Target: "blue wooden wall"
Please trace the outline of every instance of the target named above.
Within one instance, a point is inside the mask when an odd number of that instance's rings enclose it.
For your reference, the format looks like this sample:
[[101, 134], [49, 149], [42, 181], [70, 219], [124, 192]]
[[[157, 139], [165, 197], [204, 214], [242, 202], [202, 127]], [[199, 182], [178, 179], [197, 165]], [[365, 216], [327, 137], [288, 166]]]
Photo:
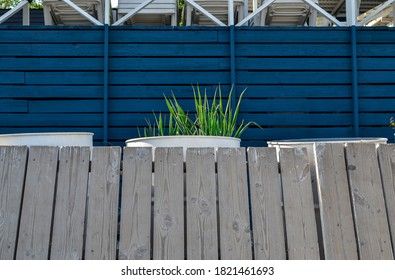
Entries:
[[[356, 29], [356, 54], [352, 52], [353, 42], [351, 28], [235, 28], [235, 42], [230, 41], [229, 28], [155, 28], [109, 27], [108, 61], [106, 57], [105, 32], [103, 27], [20, 27], [0, 26], [0, 133], [52, 131], [90, 131], [95, 133], [95, 142], [100, 145], [105, 138], [109, 144], [120, 145], [127, 139], [137, 137], [137, 127], [145, 126], [145, 118], [151, 118], [153, 111], [166, 111], [163, 94], [170, 95], [172, 90], [186, 107], [192, 108], [192, 95], [191, 84], [198, 84], [212, 94], [217, 84], [221, 84], [224, 90], [229, 90], [234, 73], [237, 93], [248, 87], [241, 110], [241, 118], [258, 122], [264, 129], [253, 128], [244, 133], [243, 145], [265, 146], [267, 140], [298, 138], [344, 137], [387, 137], [392, 140], [393, 131], [388, 127], [389, 118], [395, 114], [395, 28]], [[234, 68], [230, 50], [233, 42], [235, 47]], [[108, 118], [103, 118], [104, 109], [108, 108]], [[104, 82], [107, 74], [108, 86]], [[108, 105], [105, 97], [108, 92]], [[107, 124], [108, 130], [102, 127]], [[353, 64], [353, 54], [356, 58]]]

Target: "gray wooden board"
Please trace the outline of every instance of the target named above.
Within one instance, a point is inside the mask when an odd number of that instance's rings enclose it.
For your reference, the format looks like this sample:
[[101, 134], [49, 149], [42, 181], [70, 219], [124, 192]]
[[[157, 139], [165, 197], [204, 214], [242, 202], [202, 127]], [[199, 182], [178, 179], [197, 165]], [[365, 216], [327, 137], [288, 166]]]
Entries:
[[26, 179], [21, 216], [16, 259], [30, 259], [43, 260], [48, 259], [50, 237], [55, 188], [58, 154], [58, 147], [40, 147], [30, 147], [29, 152]]
[[27, 147], [20, 146], [18, 147], [4, 147], [0, 147], [0, 260], [13, 260], [16, 246], [17, 232], [24, 184], [27, 156]]
[[248, 155], [249, 177], [250, 184], [252, 219], [254, 242], [254, 249], [255, 259], [266, 260], [282, 260], [286, 259], [286, 254], [284, 228], [284, 215], [282, 207], [282, 193], [280, 177], [278, 166], [276, 148], [248, 148]]
[[93, 147], [92, 152], [90, 182], [88, 189], [87, 219], [86, 236], [85, 259], [92, 260], [98, 260], [115, 259], [116, 257], [118, 214], [118, 202], [120, 173], [121, 151], [121, 147]]
[[247, 172], [246, 153], [245, 148], [219, 148], [217, 153], [218, 169], [219, 208], [220, 232], [220, 258], [228, 260], [233, 259], [238, 260], [243, 259], [247, 260], [252, 258], [251, 230], [250, 225], [250, 220], [248, 200], [248, 191]]
[[344, 145], [340, 143], [334, 144], [327, 144], [317, 143], [315, 152], [317, 181], [320, 207], [320, 211], [325, 259], [338, 260], [358, 259], [355, 231], [349, 192], [346, 166]]
[[54, 220], [51, 251], [50, 258], [60, 260], [71, 259], [78, 260], [83, 258], [83, 240], [85, 220], [85, 215], [89, 169], [90, 157], [90, 147], [64, 147], [60, 149], [59, 160], [59, 169], [58, 174], [54, 216]]
[[349, 178], [352, 202], [360, 256], [360, 259], [371, 259], [375, 260], [380, 259], [393, 259], [390, 236], [383, 191], [378, 162], [377, 154], [375, 144], [370, 144], [352, 143], [347, 145], [346, 149], [347, 157], [347, 166]]
[[119, 259], [124, 260], [130, 259], [139, 260], [146, 260], [150, 259], [150, 252], [151, 248], [150, 244], [151, 208], [152, 167], [152, 152], [150, 148], [134, 148], [128, 147], [124, 149], [122, 191], [120, 232], [119, 255]]
[[179, 260], [184, 259], [184, 190], [183, 153], [182, 148], [155, 148], [155, 155], [154, 193], [153, 234], [153, 258], [157, 260]]
[[186, 228], [187, 250], [187, 259], [201, 260], [208, 259], [218, 259], [218, 238], [216, 186], [215, 161], [215, 152], [213, 148], [200, 148], [196, 149], [188, 149], [186, 156], [186, 206], [187, 224]]
[[283, 188], [285, 219], [288, 250], [288, 258], [292, 260], [305, 259], [311, 260], [320, 258], [319, 252], [317, 232], [314, 209], [312, 186], [310, 172], [310, 168], [306, 150], [305, 148], [293, 148], [295, 149], [281, 148], [280, 153], [281, 175]]
[[395, 252], [395, 145], [381, 145], [378, 149], [379, 158], [381, 174], [384, 190], [388, 217], [390, 229], [392, 237], [393, 253]]

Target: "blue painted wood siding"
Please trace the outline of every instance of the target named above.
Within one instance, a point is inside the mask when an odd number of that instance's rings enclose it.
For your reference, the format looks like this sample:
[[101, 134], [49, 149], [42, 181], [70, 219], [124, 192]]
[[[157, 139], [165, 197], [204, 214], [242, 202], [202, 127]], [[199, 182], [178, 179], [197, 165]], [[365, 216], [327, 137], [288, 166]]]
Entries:
[[[264, 146], [268, 140], [298, 138], [343, 137], [353, 137], [353, 111], [351, 33], [349, 28], [245, 28], [235, 28], [235, 53], [236, 91], [238, 95], [243, 89], [248, 88], [242, 104], [240, 117], [246, 121], [254, 120], [265, 129], [252, 128], [243, 135], [243, 146]], [[97, 145], [103, 140], [103, 127], [104, 27], [14, 27], [0, 26], [0, 133], [51, 131], [92, 131]], [[151, 28], [111, 27], [109, 34], [109, 86], [108, 143], [118, 145], [130, 138], [137, 137], [137, 127], [145, 127], [145, 118], [152, 118], [152, 111], [166, 111], [163, 95], [175, 94], [187, 108], [193, 109], [191, 84], [198, 84], [212, 95], [217, 85], [221, 84], [224, 91], [229, 90], [231, 81], [229, 28]], [[357, 30], [357, 51], [360, 133], [362, 137], [387, 137], [392, 140], [393, 131], [388, 127], [388, 120], [395, 112], [395, 28], [363, 28]]]

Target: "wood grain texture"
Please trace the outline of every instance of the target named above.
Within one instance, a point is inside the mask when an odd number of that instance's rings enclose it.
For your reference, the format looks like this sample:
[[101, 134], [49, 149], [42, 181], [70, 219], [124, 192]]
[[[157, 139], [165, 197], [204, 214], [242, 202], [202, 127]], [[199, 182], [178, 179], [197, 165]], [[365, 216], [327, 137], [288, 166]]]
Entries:
[[336, 260], [353, 260], [358, 259], [357, 245], [356, 244], [354, 223], [352, 214], [352, 210], [349, 192], [346, 165], [344, 144], [327, 144], [317, 143], [315, 152], [317, 181], [322, 229], [325, 259]]
[[155, 169], [154, 186], [153, 243], [153, 259], [160, 260], [179, 260], [184, 259], [184, 188], [183, 157], [183, 153], [182, 148], [155, 148]]
[[58, 147], [40, 147], [30, 147], [28, 161], [24, 194], [20, 226], [16, 259], [22, 259], [43, 260], [48, 259], [49, 247], [53, 209], [58, 158]]
[[311, 260], [320, 258], [319, 253], [317, 231], [314, 211], [314, 207], [312, 187], [310, 171], [310, 166], [308, 160], [306, 148], [301, 148], [289, 149], [285, 148], [280, 150], [281, 177], [283, 186], [284, 205], [288, 252], [288, 258], [292, 260], [306, 259]]
[[92, 152], [90, 182], [88, 190], [88, 202], [86, 236], [85, 259], [92, 260], [100, 260], [115, 259], [116, 257], [118, 214], [118, 205], [119, 187], [120, 173], [121, 151], [121, 147], [93, 147]]
[[150, 243], [151, 233], [151, 200], [152, 194], [151, 190], [152, 186], [152, 152], [150, 148], [134, 148], [128, 147], [124, 149], [123, 164], [122, 196], [121, 207], [120, 239], [119, 248], [119, 259], [124, 260], [132, 259], [133, 260], [149, 260], [151, 247]]
[[83, 258], [83, 250], [85, 218], [90, 156], [90, 147], [62, 147], [59, 156], [59, 166], [55, 204], [51, 251], [50, 258], [58, 260], [79, 260]]
[[363, 144], [353, 143], [347, 145], [346, 149], [347, 157], [347, 165], [354, 215], [360, 259], [371, 259], [375, 260], [382, 259], [393, 259], [390, 235], [385, 204], [382, 184], [380, 174], [376, 149], [375, 144]]
[[221, 259], [231, 260], [252, 259], [252, 251], [251, 234], [250, 219], [248, 201], [248, 189], [247, 174], [246, 153], [245, 148], [220, 148], [217, 153], [218, 169], [219, 208], [220, 230], [220, 254]]
[[276, 152], [276, 148], [248, 148], [249, 179], [250, 184], [252, 217], [254, 243], [254, 249], [255, 259], [266, 260], [286, 260], [286, 252], [284, 226], [284, 213], [282, 207], [282, 190]]
[[380, 145], [378, 149], [379, 160], [380, 166], [381, 176], [384, 190], [386, 205], [387, 213], [391, 235], [392, 237], [393, 254], [395, 251], [395, 190], [395, 145]]
[[186, 200], [187, 230], [186, 234], [187, 244], [187, 259], [202, 260], [209, 259], [214, 260], [218, 259], [218, 236], [217, 213], [216, 179], [215, 168], [215, 152], [213, 148], [200, 148], [196, 149], [188, 149], [186, 156]]
[[19, 223], [20, 207], [21, 207], [27, 158], [27, 147], [4, 147], [0, 147], [0, 260], [12, 260], [14, 257], [16, 247], [18, 223]]

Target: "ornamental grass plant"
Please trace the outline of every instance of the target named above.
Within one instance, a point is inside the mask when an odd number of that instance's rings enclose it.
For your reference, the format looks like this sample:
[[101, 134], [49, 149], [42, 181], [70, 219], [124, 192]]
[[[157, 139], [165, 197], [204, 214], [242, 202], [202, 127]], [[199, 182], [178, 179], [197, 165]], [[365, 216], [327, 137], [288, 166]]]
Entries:
[[[205, 89], [203, 93], [198, 84], [196, 87], [192, 86], [194, 99], [195, 111], [194, 115], [191, 117], [188, 111], [184, 110], [173, 93], [170, 97], [164, 97], [169, 113], [168, 121], [160, 112], [159, 114], [153, 113], [155, 122], [153, 124], [147, 119], [147, 126], [143, 129], [143, 137], [160, 136], [174, 136], [178, 135], [199, 136], [223, 136], [239, 138], [246, 129], [252, 124], [260, 126], [252, 121], [245, 123], [243, 119], [238, 125], [238, 119], [241, 101], [246, 90], [241, 93], [234, 108], [232, 106], [233, 86], [231, 89], [225, 101], [220, 86], [216, 88], [213, 98], [209, 100]], [[142, 136], [139, 130], [140, 137]]]

